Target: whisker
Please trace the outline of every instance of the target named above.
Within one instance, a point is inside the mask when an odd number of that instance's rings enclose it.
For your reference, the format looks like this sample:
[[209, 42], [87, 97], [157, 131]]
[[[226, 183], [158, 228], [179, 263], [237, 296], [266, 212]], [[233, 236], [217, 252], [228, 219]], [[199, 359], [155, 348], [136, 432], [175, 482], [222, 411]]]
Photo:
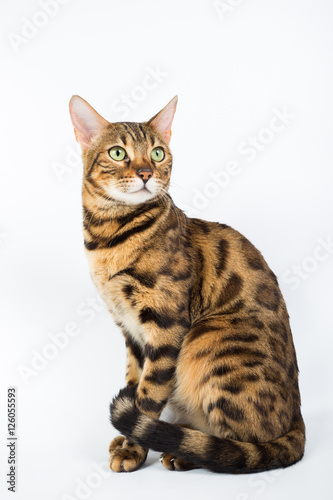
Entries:
[[179, 189], [185, 193], [185, 194], [189, 194], [187, 190], [182, 186], [172, 181], [170, 181], [170, 187]]

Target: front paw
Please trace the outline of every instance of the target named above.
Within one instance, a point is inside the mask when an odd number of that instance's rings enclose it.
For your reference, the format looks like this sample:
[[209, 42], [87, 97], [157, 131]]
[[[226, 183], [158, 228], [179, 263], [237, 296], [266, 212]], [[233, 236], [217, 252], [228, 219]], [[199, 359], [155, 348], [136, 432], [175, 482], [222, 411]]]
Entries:
[[111, 423], [119, 432], [130, 437], [140, 415], [139, 411], [135, 405], [136, 386], [132, 387], [127, 387], [121, 390], [117, 396], [115, 397], [110, 405], [110, 409]]
[[143, 448], [127, 438], [120, 436], [112, 441], [109, 448], [110, 455], [109, 466], [110, 469], [115, 472], [132, 472], [140, 468], [145, 462], [148, 450]]

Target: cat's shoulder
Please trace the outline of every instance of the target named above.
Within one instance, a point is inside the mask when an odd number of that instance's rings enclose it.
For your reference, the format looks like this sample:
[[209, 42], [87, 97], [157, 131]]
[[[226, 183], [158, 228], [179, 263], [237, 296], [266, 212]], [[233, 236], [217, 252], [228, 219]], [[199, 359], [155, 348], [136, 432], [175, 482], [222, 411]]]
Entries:
[[244, 240], [249, 241], [241, 233], [230, 226], [224, 223], [209, 221], [203, 219], [195, 218], [188, 218], [188, 227], [190, 232], [195, 233], [202, 233], [210, 236], [210, 238], [222, 238], [233, 239], [241, 241]]

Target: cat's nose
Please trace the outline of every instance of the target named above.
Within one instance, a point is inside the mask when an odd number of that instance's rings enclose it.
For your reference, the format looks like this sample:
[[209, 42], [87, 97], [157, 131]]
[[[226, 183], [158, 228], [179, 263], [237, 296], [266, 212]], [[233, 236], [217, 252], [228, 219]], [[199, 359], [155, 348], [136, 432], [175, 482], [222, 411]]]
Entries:
[[153, 173], [154, 172], [150, 169], [139, 169], [136, 174], [141, 178], [144, 183], [145, 184], [146, 184], [148, 180], [152, 177]]

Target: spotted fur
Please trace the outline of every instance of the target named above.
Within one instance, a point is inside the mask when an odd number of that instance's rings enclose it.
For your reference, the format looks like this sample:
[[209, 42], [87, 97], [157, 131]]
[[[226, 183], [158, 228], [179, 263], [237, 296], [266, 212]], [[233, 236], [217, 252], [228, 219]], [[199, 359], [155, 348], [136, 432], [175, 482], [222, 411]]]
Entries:
[[[292, 465], [301, 459], [304, 451], [305, 429], [300, 410], [297, 361], [286, 307], [275, 276], [258, 250], [242, 235], [227, 225], [188, 217], [175, 206], [168, 192], [172, 163], [169, 146], [171, 125], [176, 105], [175, 99], [147, 123], [108, 123], [81, 99], [76, 97], [71, 102], [71, 114], [77, 137], [82, 147], [84, 164], [83, 194], [84, 242], [93, 280], [125, 338], [127, 353], [126, 387], [111, 403], [111, 422], [124, 436], [113, 441], [110, 448], [110, 468], [118, 472], [135, 470], [143, 464], [149, 448], [163, 453], [161, 461], [169, 470], [186, 470], [196, 467], [204, 467], [216, 472], [241, 473], [255, 472]], [[178, 417], [178, 424], [169, 424], [158, 419], [168, 403]], [[113, 161], [109, 152], [114, 145], [126, 150], [127, 157], [121, 162]], [[151, 152], [156, 146], [164, 150], [164, 159], [160, 162], [152, 161]], [[152, 172], [145, 183], [141, 171]]]

